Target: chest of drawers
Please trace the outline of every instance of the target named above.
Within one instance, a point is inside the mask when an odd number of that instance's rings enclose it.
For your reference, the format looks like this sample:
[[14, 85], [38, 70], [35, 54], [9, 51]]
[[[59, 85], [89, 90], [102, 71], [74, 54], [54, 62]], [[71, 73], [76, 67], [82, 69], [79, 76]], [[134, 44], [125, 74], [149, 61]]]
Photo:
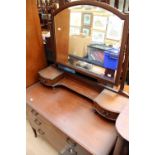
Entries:
[[90, 153], [86, 151], [86, 150], [76, 143], [66, 135], [53, 125], [44, 118], [33, 109], [29, 106], [27, 104], [27, 112], [29, 121], [32, 127], [35, 131], [37, 135], [42, 137], [46, 140], [57, 150], [60, 155], [65, 155], [65, 153], [67, 153], [66, 155], [75, 155], [73, 154], [80, 155], [91, 155]]
[[37, 133], [39, 135], [46, 139], [52, 146], [56, 148], [60, 155], [68, 155], [72, 154], [81, 155], [108, 155], [111, 151], [114, 146], [117, 137], [117, 133], [115, 128], [115, 124], [104, 119], [97, 115], [93, 109], [93, 104], [87, 99], [67, 89], [63, 88], [57, 88], [51, 89], [50, 87], [46, 87], [40, 84], [41, 83], [36, 83], [27, 89], [27, 110], [28, 118], [32, 127]]

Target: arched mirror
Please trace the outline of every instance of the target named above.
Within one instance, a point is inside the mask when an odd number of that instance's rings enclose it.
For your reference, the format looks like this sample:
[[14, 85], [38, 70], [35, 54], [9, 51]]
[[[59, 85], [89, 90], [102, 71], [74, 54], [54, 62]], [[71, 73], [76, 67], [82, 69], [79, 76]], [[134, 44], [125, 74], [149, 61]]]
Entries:
[[122, 64], [124, 60], [124, 53], [127, 36], [128, 30], [128, 16], [120, 12], [116, 9], [104, 3], [88, 1], [78, 2], [77, 0], [76, 2], [72, 2], [57, 10], [54, 16], [54, 23], [55, 43], [56, 59], [56, 63], [63, 65], [75, 71], [88, 76], [96, 79], [102, 82], [110, 83], [118, 86], [120, 80], [122, 69]]

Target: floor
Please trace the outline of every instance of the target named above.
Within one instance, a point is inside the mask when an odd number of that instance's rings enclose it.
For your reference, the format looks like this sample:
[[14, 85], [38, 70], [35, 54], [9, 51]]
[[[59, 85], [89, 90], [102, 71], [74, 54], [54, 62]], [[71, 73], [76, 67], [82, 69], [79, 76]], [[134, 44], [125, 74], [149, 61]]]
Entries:
[[57, 151], [53, 148], [50, 144], [40, 137], [35, 138], [34, 135], [34, 134], [30, 125], [29, 121], [27, 119], [26, 126], [26, 144], [27, 142], [26, 149], [26, 155], [58, 155]]

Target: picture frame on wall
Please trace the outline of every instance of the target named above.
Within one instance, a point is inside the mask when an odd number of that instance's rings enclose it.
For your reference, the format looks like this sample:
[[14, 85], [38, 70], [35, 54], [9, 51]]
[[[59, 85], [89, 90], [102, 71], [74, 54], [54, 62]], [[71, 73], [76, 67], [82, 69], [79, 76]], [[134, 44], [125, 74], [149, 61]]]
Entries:
[[92, 14], [90, 13], [83, 13], [82, 16], [82, 22], [84, 26], [91, 26], [92, 24]]
[[90, 28], [84, 27], [82, 29], [82, 34], [85, 36], [90, 36], [91, 32]]
[[105, 33], [100, 31], [93, 30], [92, 33], [92, 42], [96, 43], [100, 43], [104, 44], [105, 38]]
[[70, 27], [70, 35], [80, 35], [81, 29], [80, 27], [72, 27], [74, 26]]
[[94, 16], [93, 19], [93, 29], [104, 31], [106, 31], [108, 20], [107, 21], [108, 18], [104, 16]]
[[124, 23], [123, 20], [122, 20], [115, 16], [110, 16], [108, 22], [107, 30], [106, 37], [108, 39], [119, 41], [121, 40], [123, 31], [123, 27]]

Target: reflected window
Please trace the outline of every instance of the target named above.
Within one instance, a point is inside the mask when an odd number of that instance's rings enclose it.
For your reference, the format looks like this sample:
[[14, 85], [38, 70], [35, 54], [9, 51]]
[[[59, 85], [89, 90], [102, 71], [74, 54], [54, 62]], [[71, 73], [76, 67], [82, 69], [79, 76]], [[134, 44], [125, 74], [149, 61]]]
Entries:
[[[54, 18], [58, 20], [58, 16], [61, 16], [61, 18], [67, 18], [62, 25], [61, 20], [59, 22], [55, 21], [56, 29], [56, 34], [61, 37], [57, 37], [57, 61], [67, 65], [69, 65], [83, 71], [89, 72], [102, 78], [115, 78], [117, 71], [118, 63], [119, 61], [120, 47], [122, 39], [122, 35], [124, 23], [124, 21], [120, 19], [114, 14], [104, 9], [97, 7], [86, 5], [80, 5], [72, 7], [66, 9]], [[57, 25], [63, 29], [58, 32], [57, 29]], [[65, 55], [60, 55], [60, 53]]]

